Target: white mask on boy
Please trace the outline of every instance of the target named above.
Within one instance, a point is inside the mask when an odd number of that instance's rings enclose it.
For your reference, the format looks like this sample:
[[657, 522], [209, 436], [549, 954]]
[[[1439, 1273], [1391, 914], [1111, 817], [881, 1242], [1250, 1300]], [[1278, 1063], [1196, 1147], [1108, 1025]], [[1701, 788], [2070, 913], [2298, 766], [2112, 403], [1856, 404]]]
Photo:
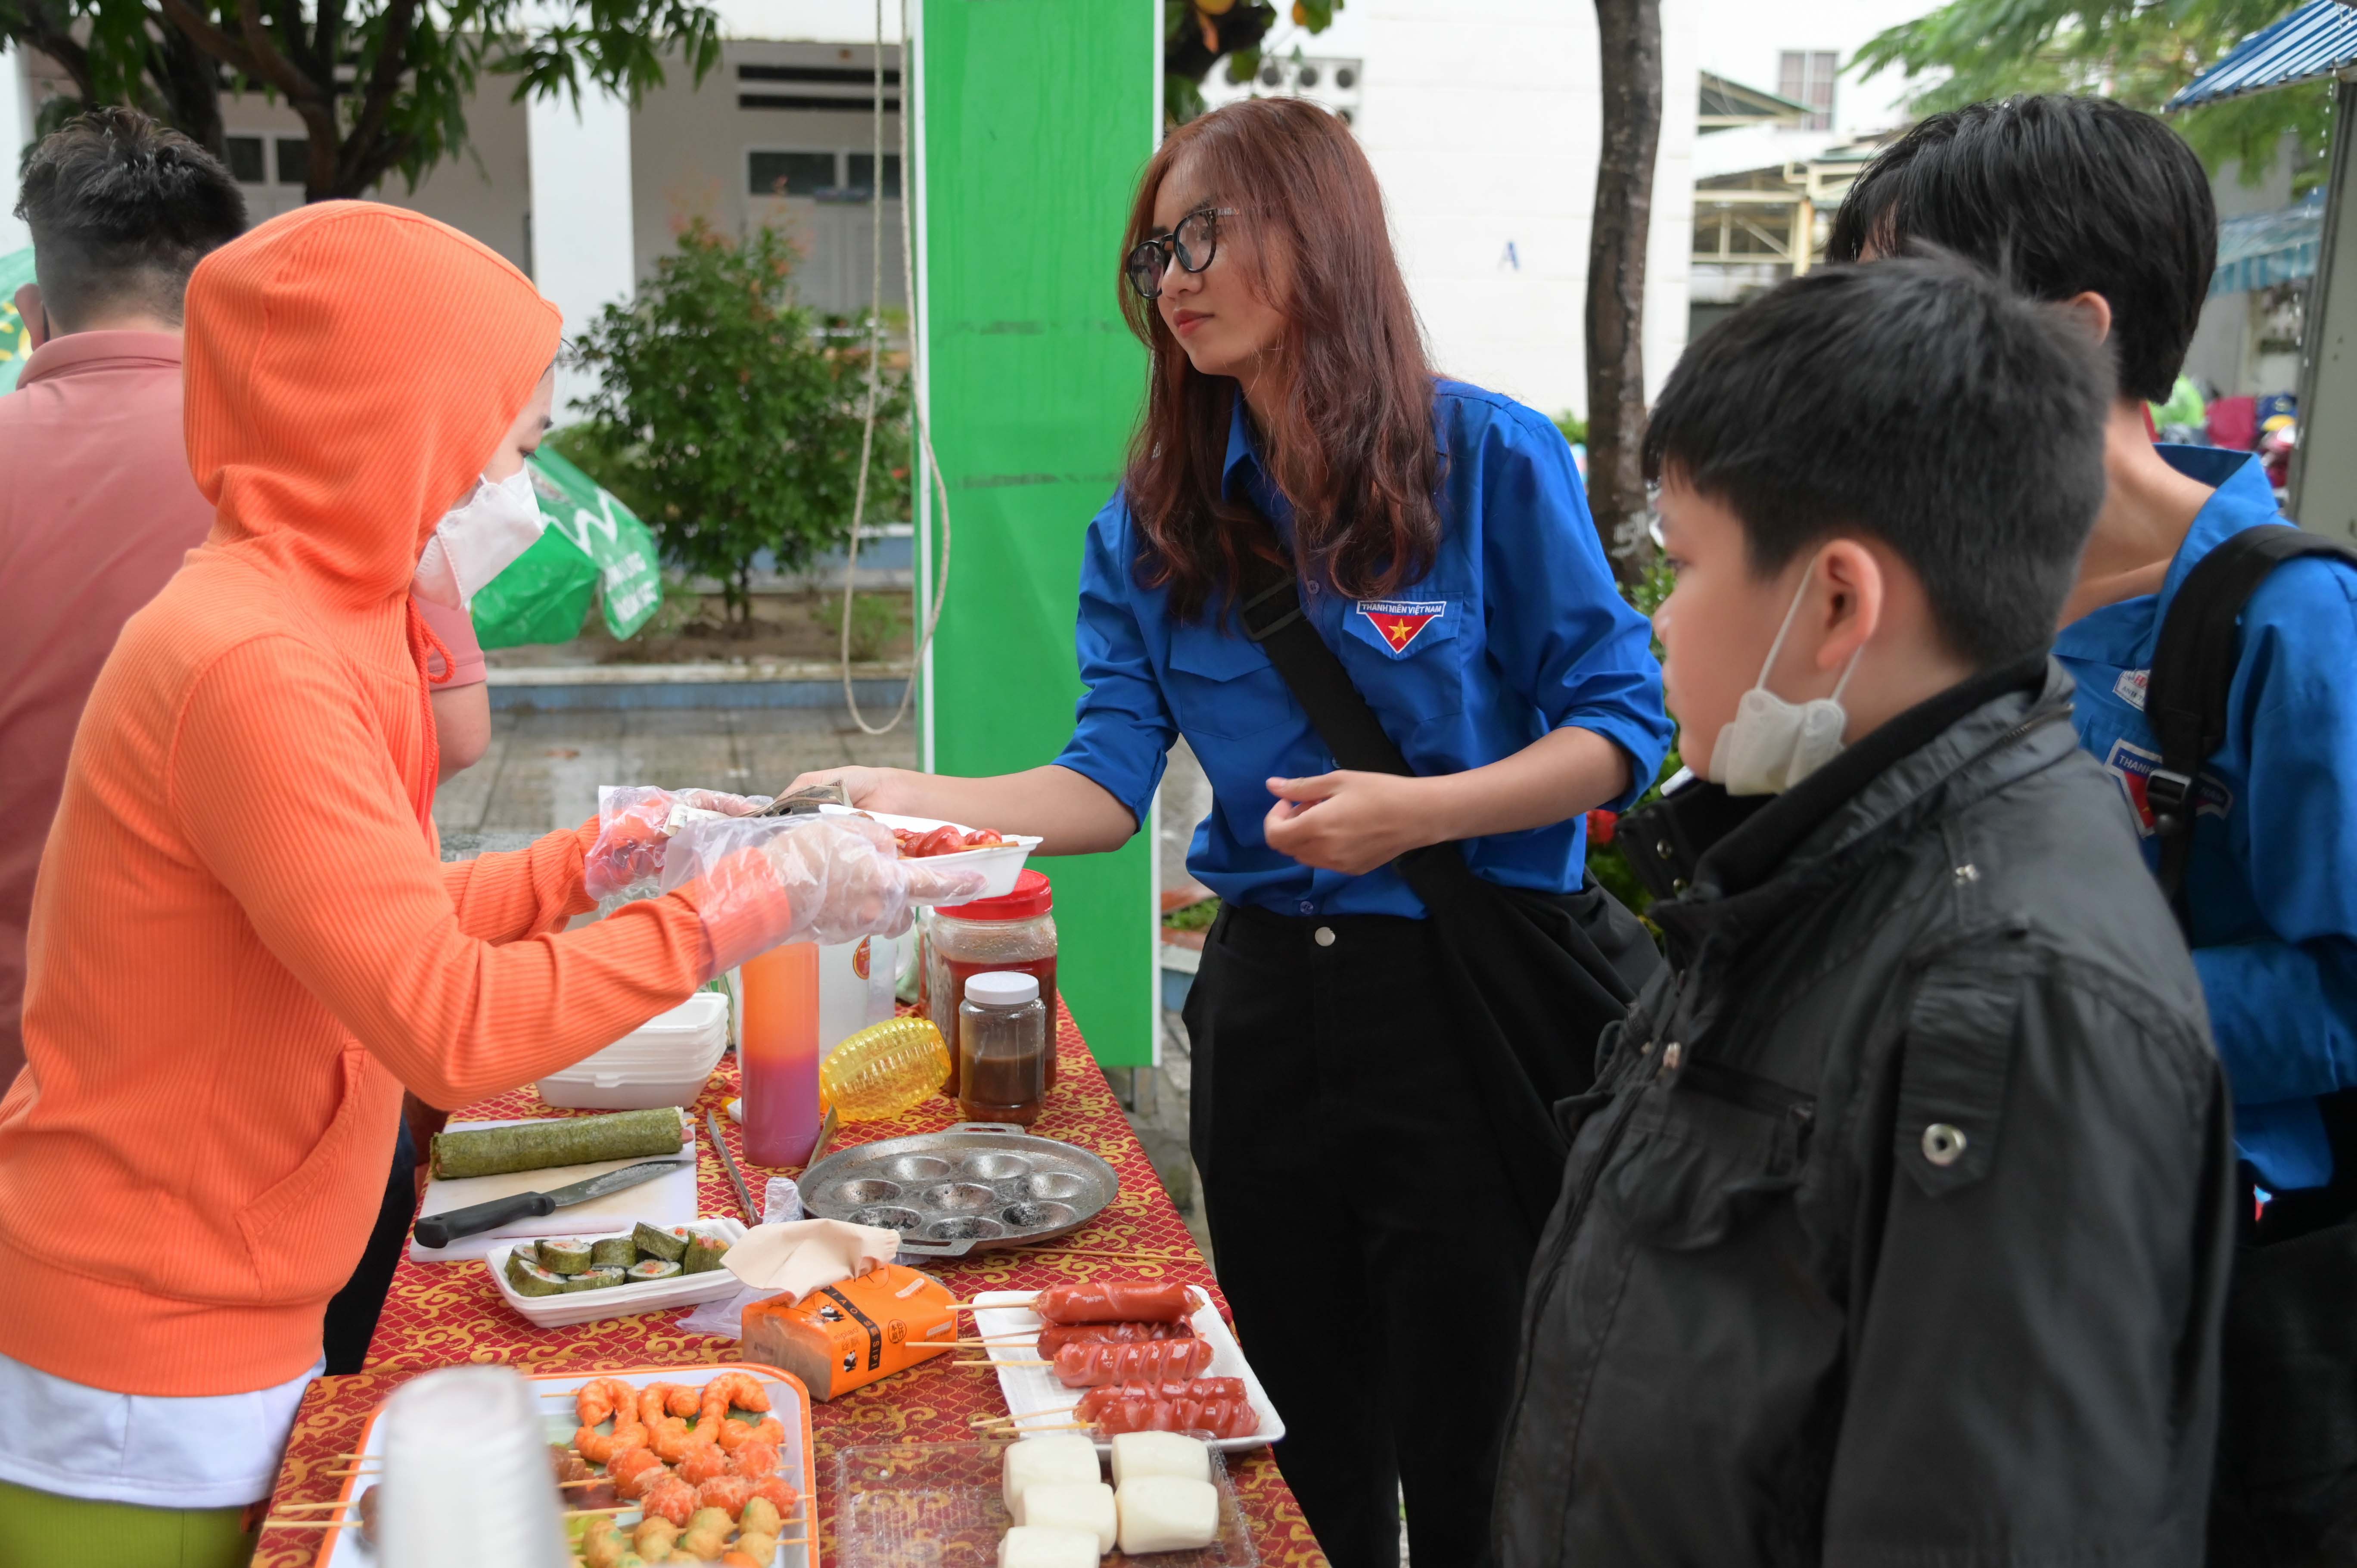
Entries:
[[420, 598], [465, 611], [480, 590], [537, 542], [545, 526], [527, 466], [507, 479], [496, 483], [481, 478], [472, 492], [441, 520], [428, 542], [414, 574], [413, 590]]
[[1831, 696], [1794, 704], [1777, 696], [1764, 685], [1808, 590], [1805, 574], [1753, 687], [1741, 695], [1736, 717], [1722, 727], [1712, 750], [1707, 777], [1735, 796], [1782, 793], [1824, 765], [1843, 749], [1846, 714], [1839, 701], [1864, 646], [1852, 654]]

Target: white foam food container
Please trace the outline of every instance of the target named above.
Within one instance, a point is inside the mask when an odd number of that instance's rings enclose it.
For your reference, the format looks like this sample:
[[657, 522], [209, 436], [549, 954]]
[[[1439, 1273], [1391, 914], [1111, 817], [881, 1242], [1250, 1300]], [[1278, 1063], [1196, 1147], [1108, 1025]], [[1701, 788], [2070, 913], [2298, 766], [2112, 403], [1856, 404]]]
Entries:
[[[984, 1291], [974, 1294], [975, 1337], [994, 1340], [986, 1348], [1011, 1415], [1027, 1423], [1052, 1414], [1060, 1421], [1070, 1421], [1083, 1391], [1064, 1387], [1047, 1368], [1025, 1364], [1037, 1359], [1036, 1337], [1044, 1323], [1031, 1309], [1036, 1291]], [[1196, 1335], [1213, 1346], [1213, 1359], [1202, 1377], [1240, 1377], [1260, 1423], [1257, 1432], [1246, 1437], [1206, 1440], [1211, 1449], [1231, 1454], [1275, 1444], [1286, 1435], [1286, 1425], [1216, 1306], [1204, 1298], [1189, 1318]], [[1110, 1453], [1110, 1442], [1099, 1439], [1100, 1453]]]
[[[984, 889], [960, 901], [1003, 897], [1011, 893], [1028, 855], [1045, 841], [1040, 837], [1008, 835], [1003, 843], [928, 858], [926, 864], [941, 867], [974, 869], [985, 875]], [[962, 833], [972, 831], [969, 826], [940, 820], [856, 811], [852, 808], [829, 805], [821, 807], [822, 815], [863, 814], [888, 827], [922, 833], [945, 826], [956, 828]]]
[[[725, 1266], [693, 1274], [675, 1274], [668, 1279], [537, 1297], [523, 1296], [515, 1290], [505, 1273], [509, 1258], [520, 1241], [504, 1241], [493, 1248], [484, 1261], [506, 1305], [538, 1328], [552, 1328], [695, 1305], [732, 1295], [745, 1287]], [[747, 1227], [728, 1218], [705, 1218], [692, 1221], [687, 1229], [735, 1243], [744, 1236]], [[585, 1240], [621, 1233], [608, 1230], [582, 1233]]]
[[699, 991], [683, 1004], [659, 1015], [606, 1048], [538, 1081], [537, 1090], [543, 1101], [554, 1107], [630, 1111], [669, 1105], [692, 1107], [728, 1045], [729, 999], [718, 992]]

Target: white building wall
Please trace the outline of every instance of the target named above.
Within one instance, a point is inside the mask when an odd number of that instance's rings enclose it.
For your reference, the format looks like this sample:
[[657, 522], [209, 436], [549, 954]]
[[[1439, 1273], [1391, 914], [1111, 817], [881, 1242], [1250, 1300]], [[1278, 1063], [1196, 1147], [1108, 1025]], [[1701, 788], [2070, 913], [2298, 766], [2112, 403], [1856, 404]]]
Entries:
[[[1354, 127], [1383, 184], [1406, 278], [1441, 370], [1511, 395], [1549, 413], [1586, 412], [1584, 316], [1596, 163], [1601, 140], [1598, 48], [1592, 8], [1558, 0], [1486, 0], [1475, 23], [1461, 0], [1352, 0], [1326, 32], [1313, 36], [1284, 23], [1270, 35], [1265, 52], [1361, 61]], [[1695, 113], [1692, 0], [1664, 0], [1664, 107], [1649, 250], [1644, 342], [1649, 391], [1657, 390], [1684, 344], [1692, 204], [1690, 163]], [[1215, 72], [1206, 94], [1214, 103], [1243, 94]]]
[[33, 108], [31, 92], [24, 74], [22, 51], [0, 48], [0, 156], [5, 156], [5, 179], [0, 179], [0, 255], [21, 250], [31, 242], [27, 226], [13, 216], [17, 185], [16, 175], [25, 148], [30, 141]]

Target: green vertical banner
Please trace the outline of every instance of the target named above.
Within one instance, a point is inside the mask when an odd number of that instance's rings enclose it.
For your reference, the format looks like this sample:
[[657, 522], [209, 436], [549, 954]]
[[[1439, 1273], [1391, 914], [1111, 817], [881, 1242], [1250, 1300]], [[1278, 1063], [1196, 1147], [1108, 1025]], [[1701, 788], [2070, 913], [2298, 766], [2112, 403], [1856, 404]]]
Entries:
[[[1133, 188], [1157, 136], [1160, 0], [919, 0], [911, 7], [910, 134], [917, 148], [920, 378], [952, 518], [947, 598], [924, 682], [929, 767], [967, 777], [1018, 770], [1050, 761], [1070, 736], [1080, 692], [1074, 642], [1079, 571], [1087, 525], [1113, 491], [1144, 388], [1145, 355], [1123, 324], [1116, 299], [1117, 254]], [[1101, 1063], [1141, 1067], [1155, 1060], [1157, 927], [1153, 822], [1116, 854], [1049, 860], [1060, 936], [1059, 987]], [[927, 510], [926, 564], [942, 560], [937, 504]]]

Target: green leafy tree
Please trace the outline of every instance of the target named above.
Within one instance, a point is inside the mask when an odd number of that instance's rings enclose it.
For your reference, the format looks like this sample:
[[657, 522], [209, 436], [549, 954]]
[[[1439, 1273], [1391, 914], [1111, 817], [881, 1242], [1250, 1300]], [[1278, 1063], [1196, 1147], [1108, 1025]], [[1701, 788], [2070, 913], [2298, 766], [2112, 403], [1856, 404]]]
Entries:
[[[749, 622], [749, 580], [756, 554], [770, 551], [780, 570], [795, 571], [846, 539], [857, 474], [865, 404], [867, 337], [864, 326], [833, 328], [794, 303], [790, 279], [798, 256], [789, 239], [766, 227], [734, 244], [697, 221], [628, 304], [608, 306], [581, 337], [572, 360], [597, 374], [601, 383], [584, 409], [592, 430], [576, 449], [598, 455], [597, 475], [652, 527], [671, 564], [718, 581], [734, 620]], [[873, 516], [905, 508], [905, 471], [871, 475]], [[905, 384], [890, 377], [877, 418], [899, 427], [907, 418]], [[877, 452], [897, 450], [879, 427]]]
[[[1909, 98], [1910, 109], [1923, 114], [2018, 92], [2096, 92], [2138, 108], [2158, 111], [2175, 92], [2251, 34], [2296, 8], [2300, 0], [1950, 0], [1926, 16], [1888, 29], [1868, 41], [1851, 63], [1854, 74], [1867, 75], [1894, 66], [1921, 88]], [[2294, 138], [2296, 187], [2320, 177], [2332, 102], [2330, 81], [2216, 102], [2186, 112], [2173, 122], [2213, 171], [2238, 165], [2243, 177], [2255, 182], [2266, 171], [2288, 134]]]
[[[1261, 68], [1263, 41], [1279, 19], [1279, 7], [1266, 0], [1165, 0], [1165, 111], [1170, 124], [1181, 124], [1202, 113], [1205, 104], [1200, 88], [1213, 68], [1225, 59], [1227, 81], [1239, 85], [1249, 81]], [[1312, 34], [1324, 32], [1347, 0], [1286, 0], [1285, 9], [1296, 24]]]
[[717, 13], [696, 0], [0, 0], [0, 40], [48, 54], [73, 82], [74, 94], [46, 106], [44, 130], [86, 108], [113, 102], [140, 108], [221, 155], [224, 149], [221, 94], [257, 92], [283, 101], [301, 117], [308, 136], [306, 199], [361, 197], [397, 172], [412, 189], [432, 166], [468, 147], [465, 106], [484, 72], [514, 77], [513, 97], [578, 95], [586, 82], [623, 94], [632, 105], [664, 79], [663, 57], [674, 53], [700, 81], [720, 58]]

